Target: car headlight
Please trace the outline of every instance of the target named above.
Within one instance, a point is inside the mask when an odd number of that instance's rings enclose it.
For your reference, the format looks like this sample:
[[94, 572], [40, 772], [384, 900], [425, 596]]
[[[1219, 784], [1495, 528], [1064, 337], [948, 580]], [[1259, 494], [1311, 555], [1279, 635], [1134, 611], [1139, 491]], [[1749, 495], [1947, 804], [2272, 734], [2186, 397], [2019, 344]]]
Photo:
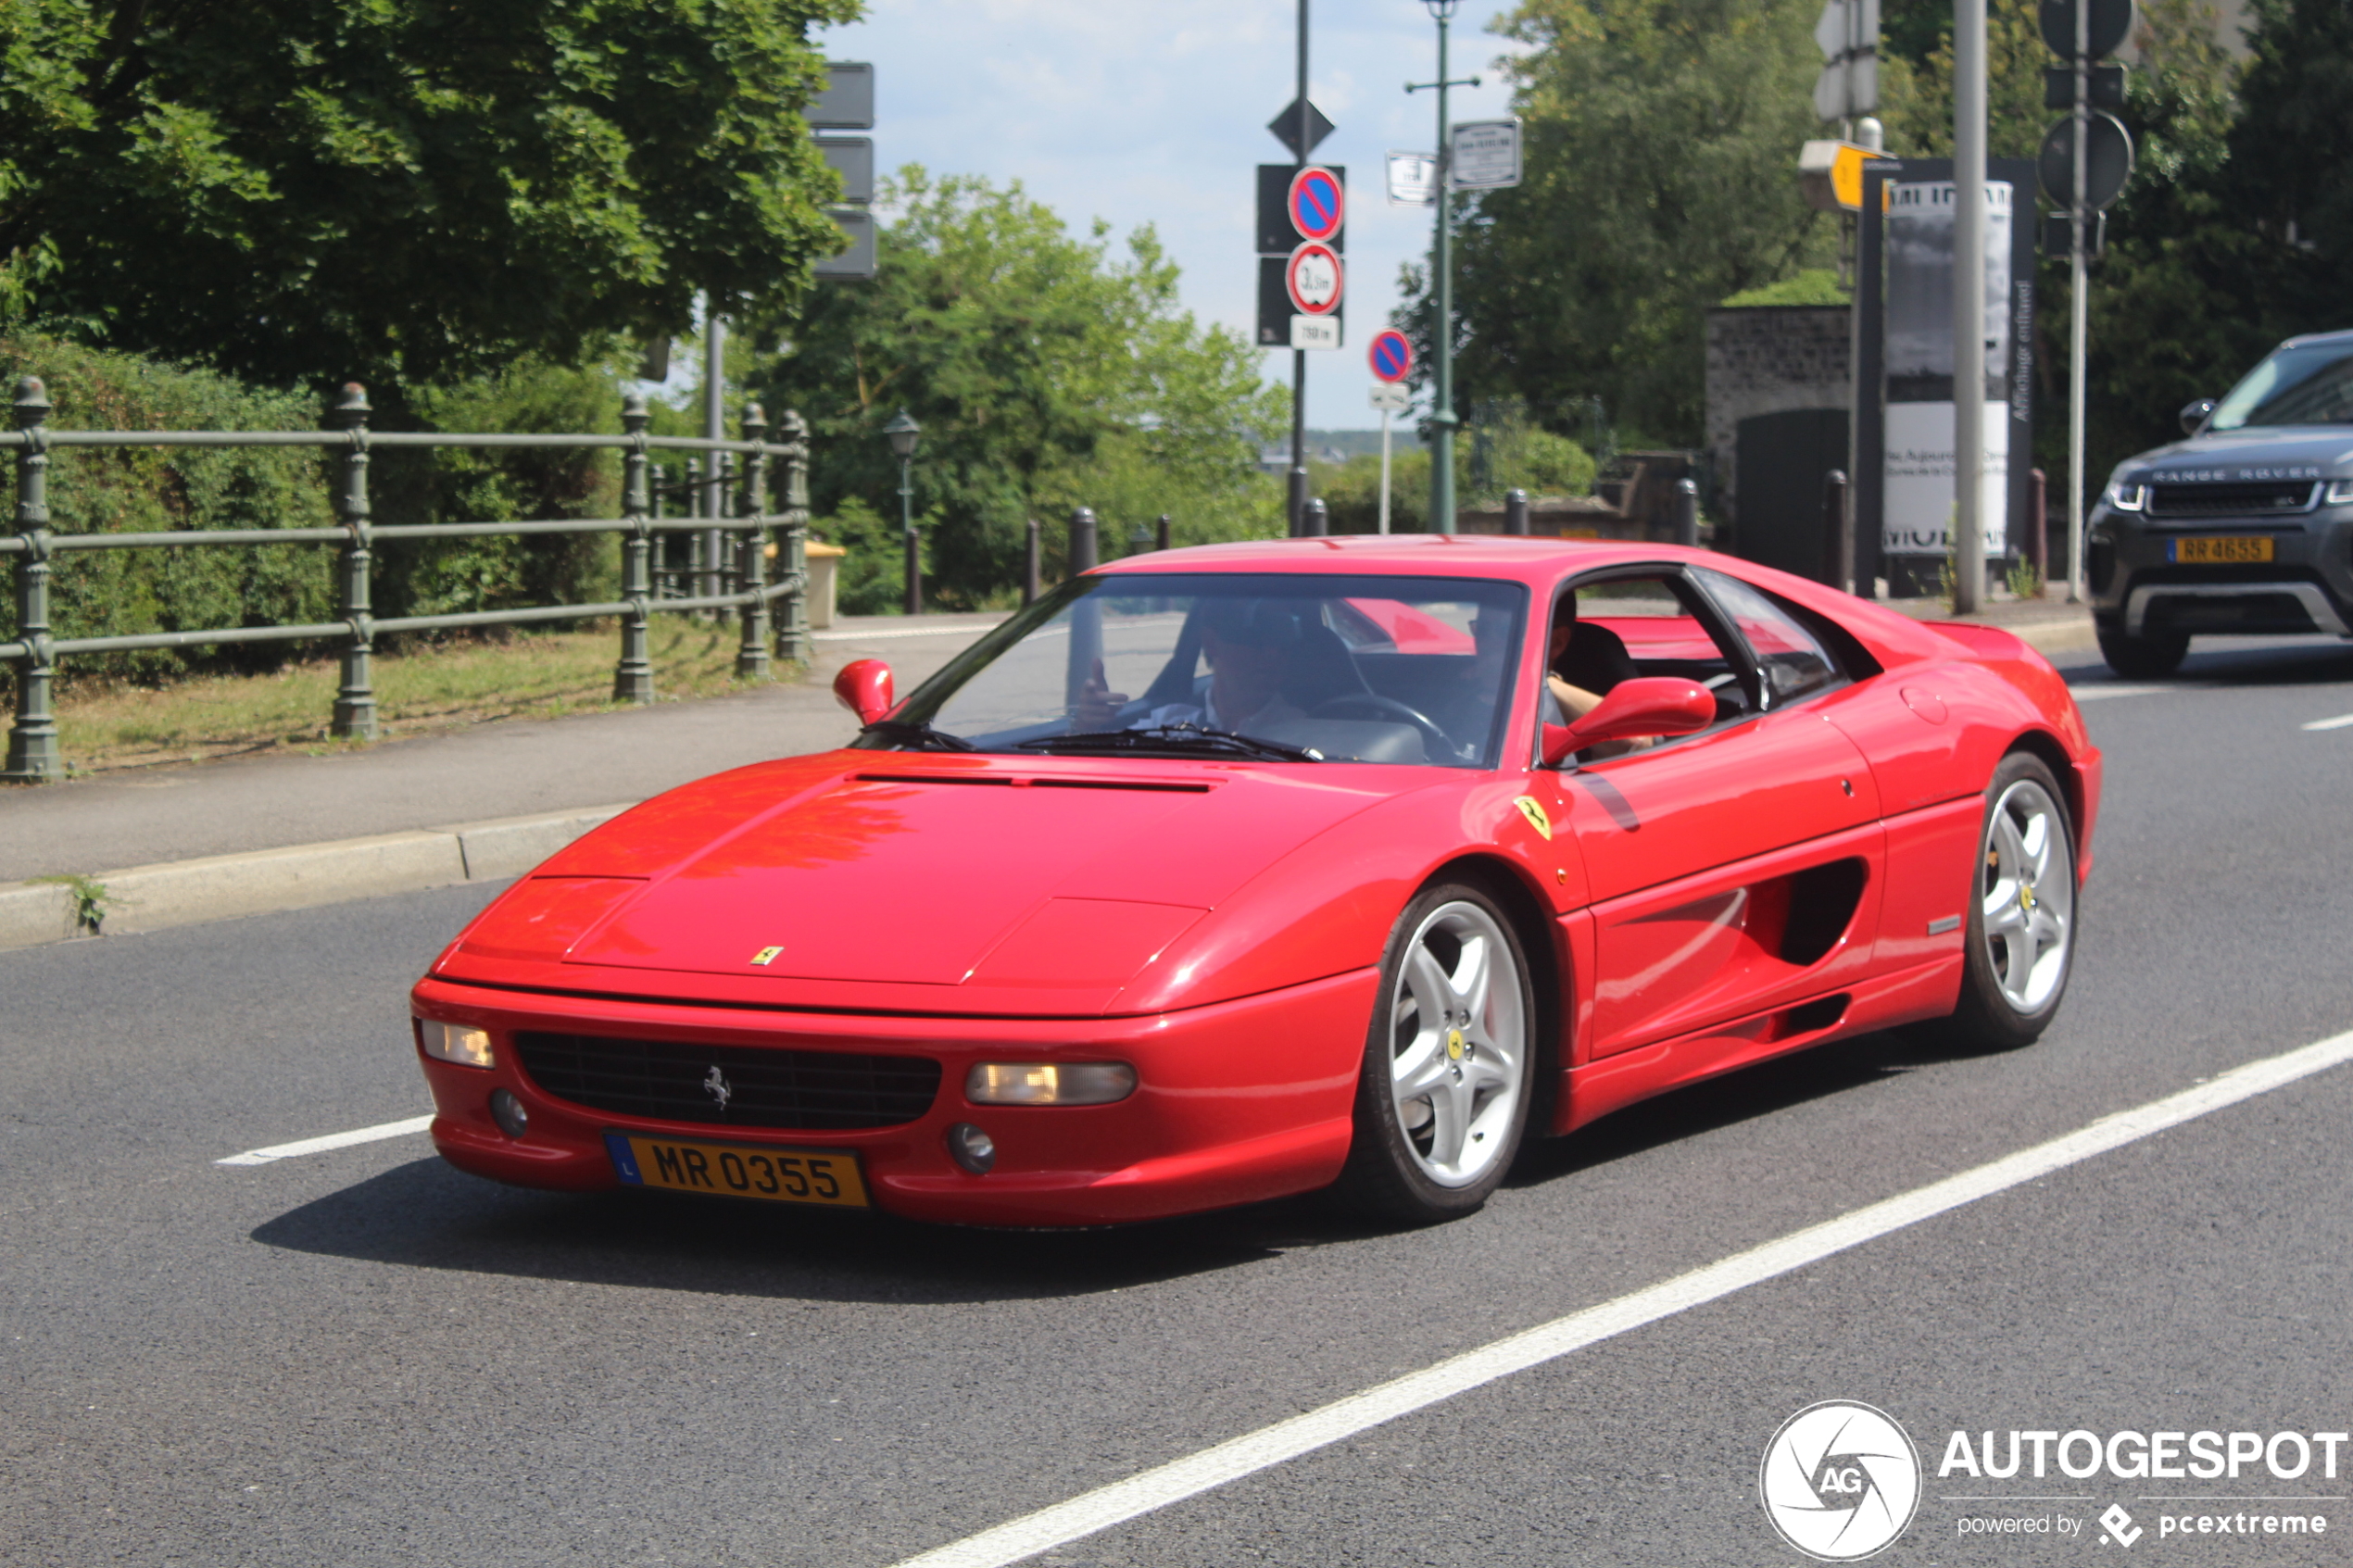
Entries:
[[977, 1063], [968, 1072], [964, 1093], [971, 1103], [1006, 1105], [1096, 1105], [1112, 1103], [1127, 1098], [1139, 1085], [1135, 1068], [1122, 1062], [1034, 1063]]
[[2353, 503], [2353, 479], [2341, 479], [2331, 482], [2325, 495], [2325, 504], [2334, 505]]
[[451, 1024], [427, 1019], [416, 1019], [422, 1048], [430, 1056], [453, 1063], [486, 1069], [495, 1065], [491, 1038], [485, 1031], [469, 1026]]
[[2111, 508], [2119, 511], [2136, 512], [2144, 510], [2146, 504], [2148, 487], [2145, 483], [2120, 482], [2110, 484], [2104, 497]]

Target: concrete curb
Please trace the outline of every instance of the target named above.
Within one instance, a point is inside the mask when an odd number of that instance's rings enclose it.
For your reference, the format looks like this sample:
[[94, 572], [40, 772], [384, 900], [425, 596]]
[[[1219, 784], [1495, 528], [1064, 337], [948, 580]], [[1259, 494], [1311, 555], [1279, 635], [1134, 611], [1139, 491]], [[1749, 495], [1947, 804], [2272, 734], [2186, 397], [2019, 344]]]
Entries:
[[[87, 878], [106, 894], [106, 931], [137, 933], [270, 911], [302, 909], [363, 897], [517, 875], [635, 803], [542, 814], [103, 872]], [[31, 883], [0, 885], [0, 950], [63, 941], [76, 935], [75, 893], [63, 884]]]

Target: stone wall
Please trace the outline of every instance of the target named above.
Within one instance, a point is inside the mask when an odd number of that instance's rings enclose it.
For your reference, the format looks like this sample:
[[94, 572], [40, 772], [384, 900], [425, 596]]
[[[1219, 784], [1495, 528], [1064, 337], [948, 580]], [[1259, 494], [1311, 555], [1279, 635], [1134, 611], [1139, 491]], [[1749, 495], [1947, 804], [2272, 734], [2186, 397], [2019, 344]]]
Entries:
[[1740, 420], [1755, 415], [1806, 408], [1849, 408], [1852, 395], [1850, 307], [1842, 306], [1718, 307], [1705, 312], [1705, 436], [1716, 479], [1718, 511], [1728, 519], [1737, 520], [1736, 433]]

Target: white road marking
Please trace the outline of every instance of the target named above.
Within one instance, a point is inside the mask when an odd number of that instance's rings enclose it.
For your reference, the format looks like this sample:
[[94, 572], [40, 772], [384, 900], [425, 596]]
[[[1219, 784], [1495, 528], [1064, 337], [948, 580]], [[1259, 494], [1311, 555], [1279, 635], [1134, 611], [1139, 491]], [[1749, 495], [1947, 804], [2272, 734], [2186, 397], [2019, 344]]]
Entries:
[[2095, 684], [2070, 688], [2077, 703], [2102, 698], [2149, 695], [2183, 689], [2179, 687], [2149, 684]]
[[2107, 1117], [2070, 1134], [1782, 1237], [1634, 1293], [1560, 1318], [1372, 1388], [909, 1559], [898, 1568], [1001, 1568], [1353, 1436], [1363, 1431], [1604, 1340], [1705, 1304], [1914, 1224], [2352, 1060], [2353, 1033], [2346, 1033], [2289, 1052], [2246, 1064], [2170, 1097]]
[[216, 1160], [215, 1165], [225, 1166], [258, 1165], [423, 1132], [428, 1128], [434, 1117], [426, 1115], [401, 1121], [248, 1151]]
[[2321, 732], [2353, 726], [2353, 715], [2346, 715], [2305, 723], [2300, 727], [2307, 732]]

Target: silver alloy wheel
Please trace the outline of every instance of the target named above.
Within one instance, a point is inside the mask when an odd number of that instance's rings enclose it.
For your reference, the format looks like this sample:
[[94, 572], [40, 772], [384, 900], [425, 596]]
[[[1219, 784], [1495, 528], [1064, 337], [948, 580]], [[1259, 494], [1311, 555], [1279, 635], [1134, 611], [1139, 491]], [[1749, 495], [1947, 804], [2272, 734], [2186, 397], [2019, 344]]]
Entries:
[[2030, 778], [2012, 783], [2000, 796], [1990, 815], [1982, 873], [1982, 935], [1992, 972], [2007, 1004], [2020, 1015], [2032, 1015], [2049, 1004], [2066, 979], [2073, 929], [2074, 875], [2065, 814], [2041, 784]]
[[1400, 1129], [1419, 1170], [1441, 1187], [1464, 1188], [1478, 1181], [1508, 1149], [1519, 1101], [1526, 1092], [1530, 1010], [1508, 939], [1489, 911], [1475, 904], [1456, 899], [1435, 908], [1414, 932], [1401, 964], [1390, 1006], [1390, 1089]]

